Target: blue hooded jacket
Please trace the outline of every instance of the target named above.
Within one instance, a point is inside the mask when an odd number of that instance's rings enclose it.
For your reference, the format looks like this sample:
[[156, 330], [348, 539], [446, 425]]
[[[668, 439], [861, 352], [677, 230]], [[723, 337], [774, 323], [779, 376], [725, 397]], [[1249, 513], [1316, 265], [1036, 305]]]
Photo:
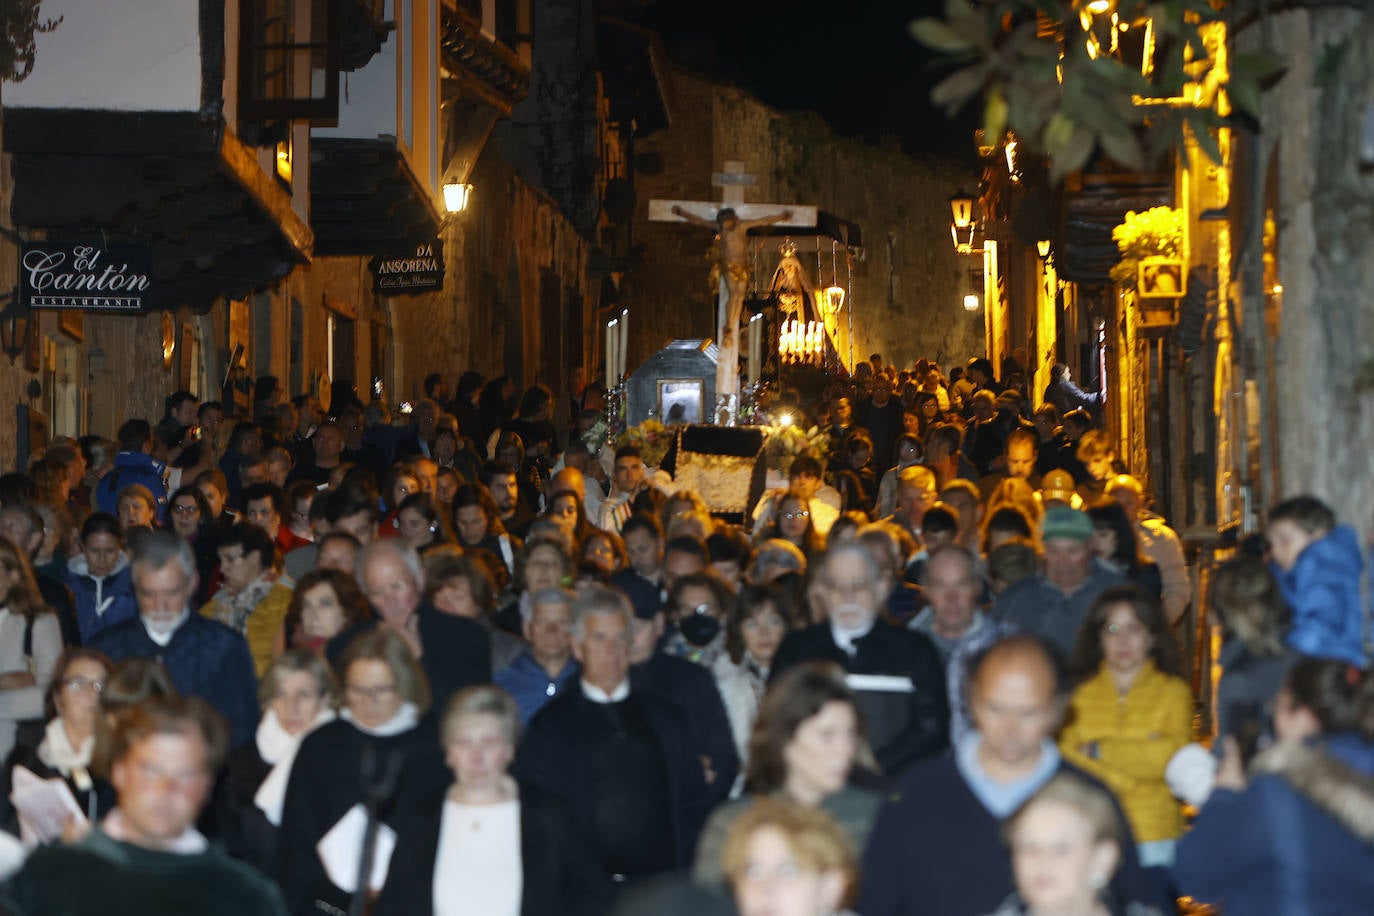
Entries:
[[1217, 789], [1201, 810], [1192, 830], [1180, 842], [1174, 873], [1179, 890], [1203, 902], [1221, 905], [1226, 912], [1256, 916], [1347, 916], [1374, 913], [1374, 744], [1354, 735], [1336, 735], [1319, 744], [1280, 744], [1258, 757], [1251, 769], [1249, 785], [1241, 792]]
[[82, 645], [88, 645], [91, 638], [104, 629], [139, 616], [132, 587], [130, 565], [126, 556], [121, 554], [114, 570], [103, 578], [91, 575], [85, 555], [78, 554], [69, 559], [62, 580], [72, 591]]
[[149, 489], [157, 503], [157, 513], [159, 521], [163, 521], [168, 494], [163, 476], [166, 466], [149, 455], [141, 452], [121, 451], [116, 456], [112, 469], [99, 481], [93, 493], [93, 498], [100, 511], [115, 514], [117, 510], [117, 500], [119, 491], [132, 484], [141, 484]]
[[1286, 572], [1275, 566], [1274, 572], [1292, 614], [1292, 626], [1285, 640], [1291, 648], [1307, 656], [1340, 660], [1361, 666], [1365, 665], [1363, 612], [1360, 593], [1363, 562], [1358, 536], [1352, 527], [1341, 525], [1307, 546], [1299, 555], [1292, 569]]

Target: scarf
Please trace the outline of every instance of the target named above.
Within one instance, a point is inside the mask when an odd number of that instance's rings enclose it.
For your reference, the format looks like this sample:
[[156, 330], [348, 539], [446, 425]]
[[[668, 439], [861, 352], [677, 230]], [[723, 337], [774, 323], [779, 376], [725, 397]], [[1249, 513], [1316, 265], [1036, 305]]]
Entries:
[[364, 733], [374, 737], [388, 737], [397, 735], [418, 725], [419, 717], [417, 708], [413, 703], [405, 702], [394, 716], [385, 723], [374, 728], [364, 725], [355, 718], [350, 709], [346, 708], [341, 712], [340, 717]]
[[275, 585], [275, 580], [266, 572], [235, 595], [227, 587], [221, 590], [214, 598], [214, 618], [232, 628], [241, 635], [245, 632], [247, 620], [257, 606], [267, 595]]
[[95, 740], [93, 734], [86, 737], [78, 748], [73, 747], [60, 715], [51, 720], [45, 728], [45, 734], [36, 751], [39, 760], [45, 765], [57, 771], [65, 778], [71, 778], [80, 790], [87, 791], [92, 785], [88, 770]]
[[303, 739], [320, 726], [334, 720], [336, 712], [326, 706], [300, 734], [291, 735], [283, 728], [274, 710], [269, 709], [262, 719], [256, 732], [255, 743], [263, 761], [274, 765], [254, 796], [254, 803], [273, 826], [280, 826], [288, 780], [295, 757]]

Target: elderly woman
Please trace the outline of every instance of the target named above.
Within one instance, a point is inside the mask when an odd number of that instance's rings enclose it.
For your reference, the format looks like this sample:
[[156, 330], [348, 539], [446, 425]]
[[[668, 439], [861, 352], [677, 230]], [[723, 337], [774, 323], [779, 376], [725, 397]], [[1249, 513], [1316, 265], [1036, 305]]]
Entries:
[[530, 786], [519, 784], [506, 772], [515, 754], [520, 714], [512, 697], [494, 686], [475, 686], [453, 696], [440, 727], [446, 762], [455, 776], [450, 787], [401, 827], [387, 882], [372, 911], [374, 916], [460, 916], [474, 912], [489, 916], [591, 916], [605, 912], [607, 882], [563, 802]]
[[1010, 845], [1017, 890], [992, 916], [1023, 916], [1027, 914], [1072, 914], [1084, 916], [1164, 916], [1160, 911], [1139, 902], [1112, 899], [1108, 889], [1122, 855], [1119, 819], [1111, 796], [1105, 789], [1071, 773], [1061, 772], [1042, 787], [1007, 822], [1004, 833]]
[[275, 857], [276, 828], [280, 824], [287, 782], [302, 739], [315, 729], [333, 720], [338, 687], [332, 671], [320, 656], [308, 650], [296, 648], [275, 659], [260, 682], [259, 697], [264, 713], [253, 740], [233, 752], [228, 759], [223, 795], [222, 836], [230, 853], [267, 870]]
[[624, 542], [618, 534], [591, 526], [581, 544], [581, 562], [594, 564], [609, 577], [628, 566], [628, 557]]
[[493, 625], [495, 594], [490, 573], [485, 563], [473, 557], [460, 553], [456, 547], [441, 547], [430, 551], [424, 558], [426, 599], [440, 612], [474, 620], [486, 629], [491, 639], [492, 672], [503, 670], [527, 648], [524, 640]]
[[728, 588], [720, 578], [709, 572], [699, 572], [678, 577], [670, 588], [666, 606], [668, 621], [673, 628], [663, 647], [662, 651], [712, 669], [716, 661], [725, 654], [725, 620], [733, 602]]
[[282, 632], [286, 643], [293, 649], [308, 649], [322, 656], [329, 641], [340, 634], [355, 627], [372, 616], [372, 609], [352, 575], [330, 568], [316, 568], [301, 578], [292, 593]]
[[244, 636], [253, 658], [257, 675], [261, 679], [272, 661], [274, 645], [287, 613], [292, 597], [292, 589], [278, 580], [279, 560], [275, 546], [270, 537], [260, 527], [238, 522], [222, 535], [218, 548], [223, 586], [200, 611], [202, 615], [219, 621]]
[[749, 761], [746, 773], [746, 796], [718, 807], [708, 819], [697, 848], [693, 877], [698, 883], [718, 887], [722, 884], [721, 852], [731, 825], [754, 804], [756, 798], [775, 796], [828, 812], [841, 826], [850, 840], [851, 855], [857, 856], [865, 845], [882, 799], [878, 793], [850, 783], [857, 766], [873, 767], [862, 718], [853, 694], [844, 682], [844, 672], [834, 664], [815, 661], [803, 663], [783, 673], [764, 697], [749, 743]]
[[725, 706], [742, 766], [747, 767], [749, 738], [764, 694], [773, 657], [787, 632], [791, 629], [791, 616], [787, 604], [772, 589], [750, 586], [742, 590], [726, 619], [725, 652], [714, 661], [712, 671]]
[[56, 665], [63, 648], [60, 624], [56, 614], [44, 604], [27, 558], [9, 539], [0, 537], [0, 760], [6, 759], [16, 744], [16, 734], [20, 723], [41, 720], [44, 712], [44, 697], [56, 672]]
[[854, 893], [857, 876], [856, 856], [843, 830], [824, 812], [793, 802], [777, 799], [763, 799], [742, 814], [730, 830], [721, 863], [740, 916], [835, 916]]
[[[84, 649], [72, 649], [63, 654], [54, 669], [56, 673], [48, 692], [49, 718], [41, 741], [36, 748], [18, 748], [8, 762], [4, 797], [8, 805], [13, 770], [22, 767], [41, 779], [60, 778], [65, 782], [89, 824], [95, 824], [115, 804], [113, 790], [105, 781], [96, 779], [91, 771], [99, 721], [101, 693], [111, 671], [111, 662], [102, 653]], [[37, 837], [46, 841], [55, 837]]]
[[519, 633], [530, 616], [532, 595], [544, 589], [562, 587], [573, 572], [571, 561], [561, 542], [543, 536], [533, 537], [527, 542], [517, 565], [514, 585], [517, 590], [517, 597], [497, 611], [495, 620], [498, 626], [512, 633]]
[[289, 912], [300, 915], [348, 910], [356, 875], [331, 872], [316, 847], [350, 812], [373, 796], [392, 827], [414, 812], [417, 799], [427, 799], [442, 791], [445, 778], [432, 727], [420, 723], [429, 706], [429, 688], [423, 672], [404, 639], [389, 627], [377, 627], [349, 643], [336, 668], [342, 673], [344, 706], [339, 718], [316, 729], [301, 742], [288, 780], [278, 838], [274, 873], [284, 893]]

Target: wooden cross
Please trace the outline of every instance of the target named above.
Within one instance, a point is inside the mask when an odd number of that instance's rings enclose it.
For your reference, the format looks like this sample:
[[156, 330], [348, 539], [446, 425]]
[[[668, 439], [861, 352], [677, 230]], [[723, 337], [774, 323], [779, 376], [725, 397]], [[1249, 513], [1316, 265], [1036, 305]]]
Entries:
[[[649, 220], [685, 222], [714, 229], [720, 241], [719, 260], [715, 268], [718, 290], [718, 353], [715, 418], [717, 423], [734, 424], [738, 408], [738, 325], [740, 320], [748, 274], [745, 240], [749, 228], [783, 222], [792, 227], [814, 227], [817, 222], [817, 208], [813, 206], [790, 207], [778, 204], [752, 204], [744, 202], [744, 187], [756, 183], [756, 176], [745, 172], [743, 161], [726, 160], [721, 172], [712, 173], [712, 185], [723, 188], [721, 202], [650, 200]], [[732, 210], [735, 220], [721, 223], [721, 216]]]

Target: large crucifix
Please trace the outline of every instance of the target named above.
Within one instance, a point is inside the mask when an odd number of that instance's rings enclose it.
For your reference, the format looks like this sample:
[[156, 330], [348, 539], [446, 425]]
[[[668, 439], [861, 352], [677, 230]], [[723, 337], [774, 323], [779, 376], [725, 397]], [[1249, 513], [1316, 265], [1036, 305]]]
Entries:
[[650, 221], [679, 221], [709, 228], [716, 232], [719, 243], [718, 261], [712, 269], [712, 279], [716, 285], [718, 298], [718, 351], [715, 422], [733, 425], [738, 411], [739, 373], [738, 361], [739, 353], [738, 330], [749, 277], [746, 235], [751, 228], [778, 223], [799, 227], [815, 227], [818, 210], [813, 206], [788, 207], [784, 205], [744, 203], [744, 187], [756, 183], [756, 176], [745, 172], [743, 161], [726, 160], [722, 171], [712, 174], [712, 184], [723, 189], [721, 202], [651, 200], [649, 206]]

